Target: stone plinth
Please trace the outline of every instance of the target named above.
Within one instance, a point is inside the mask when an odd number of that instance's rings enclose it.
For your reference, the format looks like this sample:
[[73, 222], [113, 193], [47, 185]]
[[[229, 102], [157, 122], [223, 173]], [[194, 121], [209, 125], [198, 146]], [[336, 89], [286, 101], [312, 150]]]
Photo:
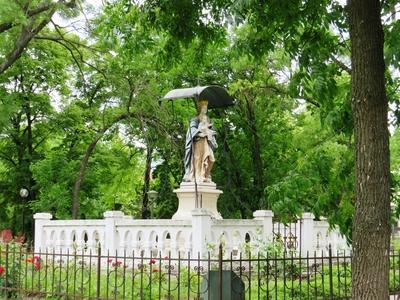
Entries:
[[179, 204], [177, 212], [173, 215], [172, 219], [177, 220], [192, 220], [192, 210], [196, 209], [200, 209], [207, 210], [213, 219], [223, 219], [217, 209], [217, 202], [219, 195], [223, 193], [222, 191], [217, 189], [215, 183], [197, 183], [197, 206], [196, 203], [196, 190], [194, 182], [182, 182], [179, 188], [173, 191], [176, 193], [179, 200]]

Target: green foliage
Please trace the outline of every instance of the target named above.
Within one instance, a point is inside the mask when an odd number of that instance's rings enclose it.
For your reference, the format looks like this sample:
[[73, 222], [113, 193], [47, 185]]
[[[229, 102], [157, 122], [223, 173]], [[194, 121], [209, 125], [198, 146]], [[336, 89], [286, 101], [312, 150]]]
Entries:
[[[172, 1], [151, 0], [137, 4], [130, 1], [107, 2], [89, 23], [87, 36], [79, 37], [66, 28], [56, 27], [42, 29], [40, 37], [32, 40], [17, 62], [0, 77], [0, 206], [0, 228], [11, 227], [17, 232], [29, 228], [30, 223], [21, 224], [23, 211], [29, 221], [33, 212], [50, 211], [57, 218], [70, 218], [73, 196], [85, 155], [93, 142], [80, 184], [79, 194], [80, 217], [100, 218], [103, 211], [118, 206], [127, 213], [140, 216], [147, 190], [155, 189], [159, 196], [149, 204], [152, 218], [170, 218], [177, 208], [177, 199], [173, 191], [181, 181], [183, 170], [184, 141], [188, 120], [196, 113], [192, 101], [158, 102], [159, 98], [172, 88], [212, 84], [224, 85], [237, 101], [237, 105], [228, 109], [211, 111], [219, 145], [212, 178], [224, 192], [220, 197], [218, 207], [224, 218], [251, 218], [253, 210], [270, 208], [281, 221], [288, 222], [305, 211], [327, 217], [332, 226], [337, 225], [349, 238], [353, 212], [354, 156], [353, 121], [350, 104], [349, 45], [344, 7], [336, 1], [277, 1], [261, 4], [256, 1]], [[398, 95], [399, 80], [393, 71], [399, 67], [399, 23], [388, 18], [385, 28], [386, 39], [387, 89], [395, 118], [399, 114]], [[21, 27], [29, 21], [17, 2], [0, 0], [0, 23], [12, 21], [19, 25], [0, 34], [0, 53], [4, 55], [10, 50]], [[396, 203], [398, 189], [397, 134], [392, 139], [393, 196]], [[385, 18], [390, 16], [396, 1], [386, 1], [381, 8]], [[74, 16], [78, 9], [59, 6], [62, 16]], [[20, 187], [28, 187], [30, 195], [24, 203], [18, 194]], [[151, 182], [146, 182], [145, 171], [151, 168]], [[151, 148], [151, 161], [146, 166], [146, 152]], [[40, 2], [32, 1], [32, 7]]]
[[318, 119], [308, 114], [304, 114], [301, 122], [294, 132], [293, 146], [296, 150], [294, 162], [287, 174], [281, 181], [267, 188], [269, 199], [273, 204], [274, 211], [280, 212], [282, 216], [298, 215], [305, 211], [312, 211], [317, 217], [326, 216], [331, 223], [339, 225], [343, 233], [349, 234], [353, 209], [352, 201], [353, 195], [353, 180], [353, 156], [352, 149], [345, 142], [344, 138], [322, 128]]
[[40, 200], [35, 200], [32, 204], [33, 211], [45, 211], [50, 212], [58, 219], [68, 218], [70, 214], [70, 199], [71, 187], [73, 183], [73, 178], [71, 176], [77, 168], [78, 165], [76, 161], [71, 160], [65, 150], [59, 148], [57, 151], [53, 150], [43, 159], [32, 166], [32, 171], [38, 185], [42, 187], [41, 189]]

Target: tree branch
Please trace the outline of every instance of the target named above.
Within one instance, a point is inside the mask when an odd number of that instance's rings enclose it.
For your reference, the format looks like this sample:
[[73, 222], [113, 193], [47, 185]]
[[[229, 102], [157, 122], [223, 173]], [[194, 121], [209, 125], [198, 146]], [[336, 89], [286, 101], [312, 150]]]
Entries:
[[88, 66], [102, 74], [104, 78], [108, 78], [107, 77], [103, 70], [100, 69], [92, 64], [88, 62], [83, 59], [83, 55], [77, 47], [77, 45], [80, 46], [87, 48], [93, 51], [97, 51], [100, 52], [100, 50], [98, 50], [86, 45], [66, 39], [65, 39], [62, 34], [61, 37], [47, 36], [35, 36], [35, 39], [43, 40], [47, 40], [55, 42], [61, 45], [67, 49], [70, 53], [73, 59], [77, 65], [82, 76], [84, 78], [83, 70], [82, 69], [81, 65], [78, 61], [78, 59], [74, 53], [74, 49], [79, 55], [81, 63]]
[[27, 11], [27, 16], [31, 17], [40, 13], [48, 10], [55, 7], [54, 6], [58, 3], [52, 2], [48, 3], [44, 3], [40, 4], [36, 7]]
[[4, 23], [0, 24], [0, 33], [1, 33], [10, 29], [16, 25], [10, 22], [6, 22], [8, 23]]
[[[274, 85], [264, 85], [259, 87], [265, 89], [270, 89], [282, 95], [288, 95], [288, 94], [285, 90]], [[321, 104], [317, 101], [307, 97], [303, 96], [298, 96], [297, 99], [300, 99], [305, 101], [317, 107], [321, 107]]]
[[[56, 2], [45, 2], [26, 12], [27, 17], [30, 18], [27, 25], [23, 26], [20, 34], [16, 41], [14, 49], [10, 51], [6, 57], [5, 61], [0, 64], [0, 74], [4, 73], [21, 55], [28, 44], [32, 39], [34, 37], [50, 22], [52, 17], [55, 12], [58, 5], [63, 3], [66, 6], [71, 8], [75, 6], [75, 0], [70, 0], [68, 3], [64, 0], [60, 0]], [[20, 25], [17, 23], [8, 22], [0, 24], [0, 33], [5, 31], [11, 28], [16, 25]], [[48, 15], [35, 27], [34, 25], [36, 17], [39, 14], [48, 11]]]
[[72, 49], [67, 45], [66, 46], [65, 40], [59, 38], [51, 37], [43, 37], [37, 36], [34, 38], [39, 39], [48, 40], [53, 41], [61, 45], [69, 51], [67, 52], [70, 52], [72, 58], [76, 64], [82, 77], [83, 81], [85, 81], [84, 73], [81, 66]]
[[[27, 11], [26, 14], [28, 17], [32, 17], [38, 14], [48, 10], [56, 5], [56, 3], [52, 2], [54, 3], [49, 2], [51, 3], [44, 3], [40, 4], [36, 7]], [[6, 22], [0, 24], [0, 33], [1, 33], [10, 29], [18, 25], [20, 25], [20, 23]]]
[[17, 164], [12, 158], [8, 157], [5, 153], [1, 152], [0, 153], [0, 157], [7, 161], [8, 161], [15, 166], [17, 166]]
[[338, 59], [333, 55], [330, 56], [333, 62], [334, 62], [341, 68], [349, 74], [351, 74], [351, 68], [349, 67], [343, 62]]
[[7, 56], [7, 60], [0, 65], [0, 74], [4, 73], [21, 55], [27, 45], [37, 33], [41, 31], [49, 22], [51, 17], [55, 11], [55, 6], [54, 6], [48, 17], [40, 22], [39, 25], [34, 28], [33, 25], [33, 20], [26, 26], [22, 28], [21, 34], [17, 40], [14, 48]]
[[319, 108], [321, 107], [321, 104], [318, 102], [314, 100], [304, 96], [301, 96], [297, 97], [297, 98], [305, 101]]

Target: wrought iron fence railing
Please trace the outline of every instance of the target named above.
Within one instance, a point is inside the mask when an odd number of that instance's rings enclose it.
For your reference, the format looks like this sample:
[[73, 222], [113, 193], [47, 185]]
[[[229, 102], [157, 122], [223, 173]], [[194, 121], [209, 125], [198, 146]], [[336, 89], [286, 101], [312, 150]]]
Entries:
[[[20, 246], [8, 245], [0, 249], [0, 299], [16, 297], [39, 299], [49, 297], [59, 299], [219, 299], [351, 299], [351, 253], [333, 253], [331, 249], [319, 256], [308, 254], [302, 257], [295, 254], [283, 252], [282, 255], [259, 255], [243, 254], [238, 258], [224, 256], [224, 250], [220, 246], [218, 258], [185, 255], [157, 257], [144, 257], [135, 253], [125, 253], [119, 256], [111, 253], [67, 253], [47, 252], [33, 253]], [[390, 287], [392, 295], [400, 291], [400, 253], [392, 252], [390, 256]]]

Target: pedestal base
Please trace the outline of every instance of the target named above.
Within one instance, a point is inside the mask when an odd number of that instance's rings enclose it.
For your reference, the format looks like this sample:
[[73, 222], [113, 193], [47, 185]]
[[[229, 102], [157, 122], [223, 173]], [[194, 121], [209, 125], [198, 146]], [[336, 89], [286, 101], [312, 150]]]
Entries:
[[211, 215], [213, 219], [222, 219], [222, 217], [217, 210], [217, 202], [219, 195], [223, 193], [222, 191], [217, 189], [215, 183], [197, 183], [197, 202], [196, 199], [196, 190], [194, 182], [182, 182], [179, 189], [174, 190], [179, 200], [179, 204], [177, 212], [173, 215], [172, 219], [179, 220], [190, 220], [192, 217], [191, 212], [193, 209], [200, 208], [207, 210]]

